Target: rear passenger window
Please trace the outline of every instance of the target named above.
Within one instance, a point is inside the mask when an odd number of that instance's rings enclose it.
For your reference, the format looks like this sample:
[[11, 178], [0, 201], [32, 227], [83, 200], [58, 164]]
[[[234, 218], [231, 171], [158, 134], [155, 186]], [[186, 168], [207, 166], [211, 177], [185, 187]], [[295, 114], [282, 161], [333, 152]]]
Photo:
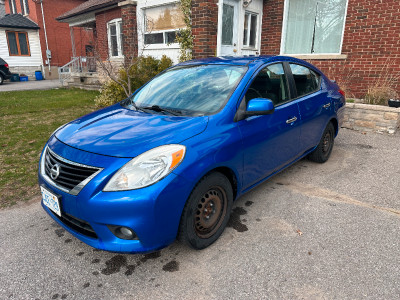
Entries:
[[309, 68], [300, 65], [294, 64], [289, 64], [293, 75], [297, 92], [297, 96], [300, 97], [304, 95], [309, 94], [318, 90], [320, 85], [320, 76]]

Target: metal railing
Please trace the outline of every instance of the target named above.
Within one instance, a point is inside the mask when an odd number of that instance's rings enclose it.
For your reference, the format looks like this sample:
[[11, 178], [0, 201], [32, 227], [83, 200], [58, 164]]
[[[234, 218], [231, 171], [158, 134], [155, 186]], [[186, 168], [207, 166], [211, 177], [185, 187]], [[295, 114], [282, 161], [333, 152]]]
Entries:
[[59, 79], [62, 84], [67, 80], [71, 78], [72, 74], [77, 73], [92, 73], [96, 72], [97, 68], [96, 60], [95, 57], [89, 57], [80, 56], [76, 57], [73, 57], [72, 60], [63, 66], [58, 68], [59, 78]]

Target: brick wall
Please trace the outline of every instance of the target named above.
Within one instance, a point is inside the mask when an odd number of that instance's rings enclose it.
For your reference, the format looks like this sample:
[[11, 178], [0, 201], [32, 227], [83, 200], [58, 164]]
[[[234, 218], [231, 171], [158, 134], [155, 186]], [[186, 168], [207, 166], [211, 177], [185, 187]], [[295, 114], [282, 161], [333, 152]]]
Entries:
[[138, 56], [138, 49], [137, 28], [136, 9], [136, 5], [131, 4], [121, 7], [121, 11], [123, 23], [122, 22], [123, 30], [123, 52], [126, 60], [130, 61], [134, 57]]
[[108, 57], [108, 46], [107, 27], [107, 23], [112, 20], [118, 18], [122, 17], [120, 6], [116, 8], [112, 9], [96, 14], [96, 30], [95, 37], [96, 41], [95, 45], [97, 53], [99, 54], [102, 60], [106, 60]]
[[[51, 66], [62, 66], [71, 60], [72, 52], [72, 48], [69, 25], [65, 23], [58, 22], [55, 18], [61, 15], [67, 11], [81, 4], [84, 0], [54, 0], [50, 1], [43, 1], [43, 7], [45, 19], [48, 45], [52, 53]], [[41, 10], [41, 5], [32, 1], [28, 1], [29, 9], [29, 13], [28, 17], [33, 21], [38, 24], [40, 28], [39, 31], [43, 61], [44, 63], [46, 59], [46, 45], [42, 15]], [[90, 44], [93, 39], [92, 32], [78, 27], [74, 32], [76, 48], [76, 56], [85, 55], [85, 45]], [[17, 9], [17, 13], [21, 13], [20, 1], [15, 1]], [[5, 1], [6, 12], [10, 14], [9, 1]]]
[[[400, 9], [399, 0], [349, 0], [342, 51], [342, 54], [347, 55], [347, 59], [340, 59], [308, 60], [313, 64], [320, 68], [326, 75], [335, 80], [346, 90], [348, 96], [355, 97], [363, 97], [367, 91], [369, 87], [382, 80], [383, 74], [388, 72], [400, 77]], [[263, 24], [261, 50], [261, 54], [279, 54], [283, 19], [283, 8], [284, 0], [264, 0]], [[394, 89], [400, 94], [400, 79], [394, 85]]]
[[216, 56], [217, 42], [218, 14], [218, 5], [217, 7], [218, 0], [192, 0], [192, 33], [194, 37], [193, 56], [196, 58], [203, 58], [212, 56]]

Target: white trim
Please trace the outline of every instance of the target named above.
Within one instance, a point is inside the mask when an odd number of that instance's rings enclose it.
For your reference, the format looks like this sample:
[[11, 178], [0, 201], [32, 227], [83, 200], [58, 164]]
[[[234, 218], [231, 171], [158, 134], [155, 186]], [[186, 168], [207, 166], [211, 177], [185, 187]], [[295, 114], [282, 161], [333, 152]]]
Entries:
[[284, 5], [283, 19], [282, 26], [282, 34], [281, 38], [280, 55], [284, 55], [296, 57], [305, 56], [309, 57], [309, 59], [313, 59], [313, 55], [315, 60], [317, 56], [339, 56], [342, 54], [342, 50], [345, 28], [347, 15], [348, 5], [349, 0], [346, 0], [346, 4], [344, 16], [343, 27], [340, 45], [339, 49], [340, 49], [338, 53], [308, 53], [290, 54], [284, 53], [285, 45], [285, 40], [287, 29], [287, 20], [289, 12], [289, 1], [291, 0], [285, 0]]
[[346, 24], [347, 14], [348, 8], [348, 4], [349, 0], [346, 1], [346, 5], [344, 19], [342, 34], [340, 48], [340, 54], [342, 53], [342, 49], [343, 45], [344, 36]]
[[89, 13], [91, 14], [86, 14], [82, 16], [77, 17], [74, 22], [73, 20], [72, 20], [68, 22], [69, 26], [72, 27], [77, 27], [86, 24], [91, 23], [96, 21], [95, 14], [93, 13]]
[[[107, 32], [108, 46], [108, 50], [109, 58], [122, 58], [124, 57], [123, 52], [123, 47], [121, 37], [120, 25], [118, 24], [122, 24], [122, 18], [116, 18], [107, 22]], [[116, 29], [117, 47], [118, 55], [113, 57], [112, 53], [111, 38], [110, 25], [115, 25]]]
[[219, 0], [217, 6], [218, 4], [218, 11], [217, 36], [217, 53], [216, 53], [218, 57], [221, 56], [222, 36], [222, 22], [223, 4], [223, 0]]

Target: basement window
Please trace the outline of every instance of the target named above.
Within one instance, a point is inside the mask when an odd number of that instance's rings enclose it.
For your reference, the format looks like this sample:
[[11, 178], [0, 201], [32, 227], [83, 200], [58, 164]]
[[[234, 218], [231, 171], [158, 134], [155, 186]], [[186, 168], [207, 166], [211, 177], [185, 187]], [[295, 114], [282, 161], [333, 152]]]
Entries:
[[341, 50], [343, 37], [348, 0], [309, 0], [305, 1], [291, 0], [286, 0], [282, 42], [282, 47], [281, 52], [284, 54], [340, 54]]
[[147, 8], [144, 9], [144, 25], [145, 29], [144, 38], [144, 43], [147, 45], [168, 45], [176, 42], [175, 40], [178, 29], [186, 27], [185, 26], [183, 14], [179, 7], [175, 2], [171, 4]]

